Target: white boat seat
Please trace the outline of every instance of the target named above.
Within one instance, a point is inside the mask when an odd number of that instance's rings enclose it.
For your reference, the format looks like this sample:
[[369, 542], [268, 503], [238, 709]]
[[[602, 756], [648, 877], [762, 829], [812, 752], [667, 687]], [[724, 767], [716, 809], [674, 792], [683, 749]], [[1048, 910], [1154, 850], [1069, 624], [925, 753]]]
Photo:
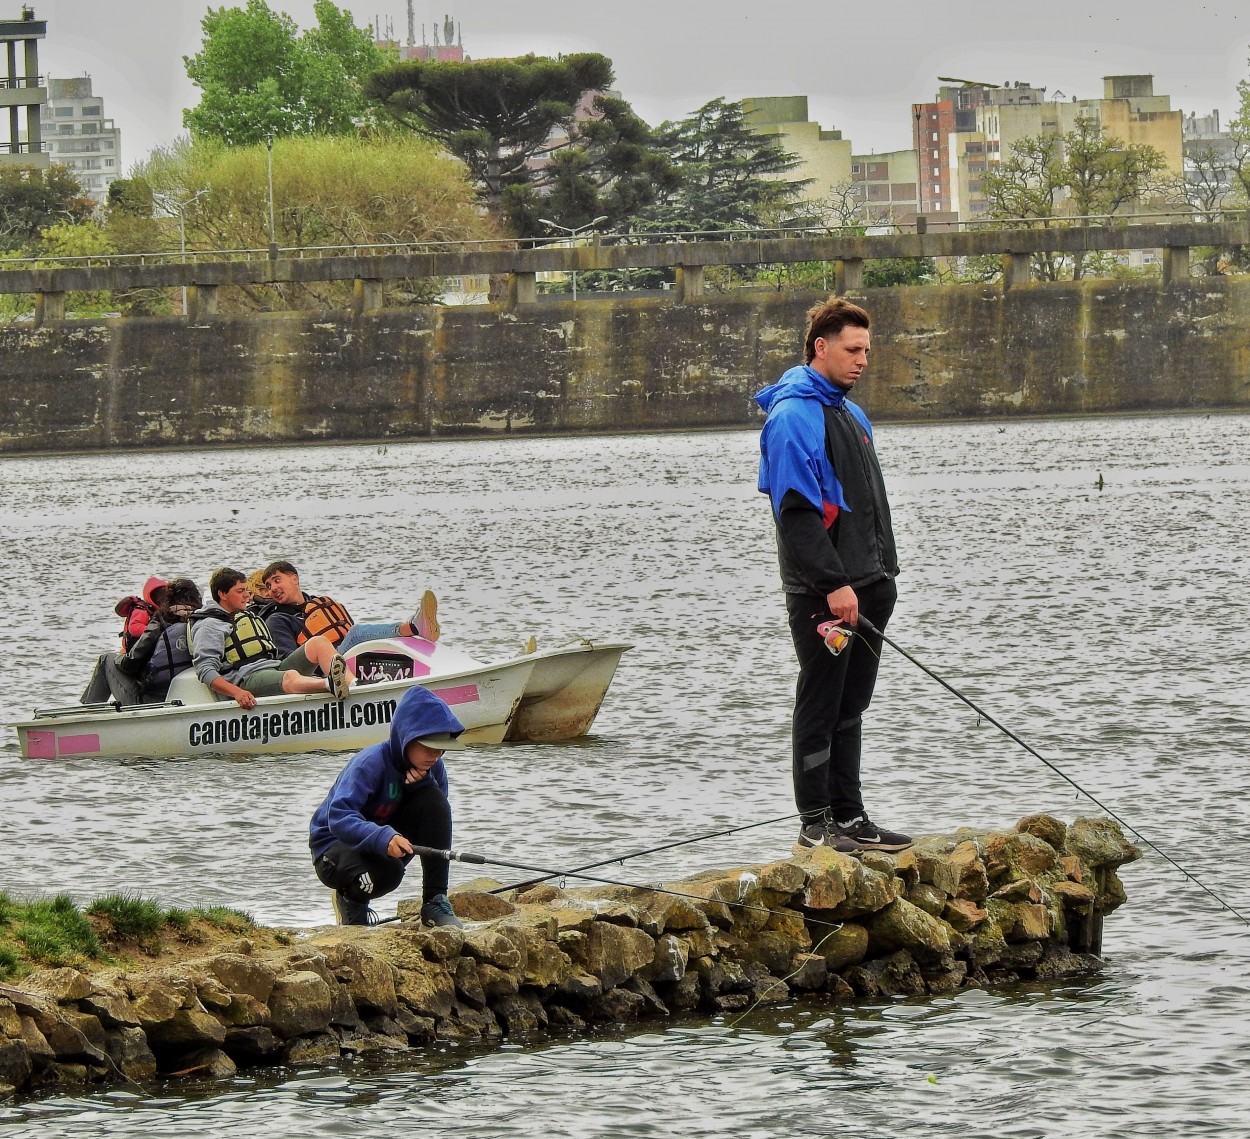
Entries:
[[184, 705], [193, 705], [216, 703], [220, 698], [217, 694], [200, 680], [192, 667], [173, 677], [166, 699], [167, 704], [179, 701]]

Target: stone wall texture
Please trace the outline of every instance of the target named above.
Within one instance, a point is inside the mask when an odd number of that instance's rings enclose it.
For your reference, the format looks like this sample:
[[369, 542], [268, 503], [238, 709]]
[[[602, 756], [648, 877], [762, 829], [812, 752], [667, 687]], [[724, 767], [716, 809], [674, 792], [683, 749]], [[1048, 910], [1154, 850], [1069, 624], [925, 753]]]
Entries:
[[[174, 446], [467, 436], [511, 432], [607, 432], [753, 425], [760, 420], [751, 395], [800, 358], [804, 311], [820, 297], [809, 292], [742, 290], [683, 304], [666, 297], [594, 297], [517, 306], [390, 308], [366, 313], [277, 313], [207, 319], [139, 318], [0, 326], [0, 453]], [[931, 286], [870, 290], [857, 295], [876, 319], [873, 358], [858, 397], [877, 419], [911, 420], [1250, 407], [1250, 277], [1195, 278], [1173, 285], [1087, 281], [1017, 286]]]
[[947, 993], [961, 988], [1064, 976], [1098, 968], [1103, 917], [1126, 900], [1116, 869], [1141, 856], [1109, 819], [1076, 819], [1070, 826], [1048, 815], [1024, 818], [1010, 831], [925, 838], [898, 855], [870, 851], [854, 857], [818, 847], [766, 865], [709, 871], [661, 891], [619, 886], [566, 890], [547, 883], [497, 895], [481, 881], [451, 895], [466, 928], [421, 928], [418, 901], [400, 902], [398, 924], [318, 930], [283, 949], [262, 952], [244, 938], [209, 956], [154, 968], [110, 969], [88, 974], [69, 968], [43, 970], [0, 989], [0, 1095], [191, 1074], [227, 1078], [241, 1066], [333, 1064], [343, 1057], [404, 1050], [440, 1041], [494, 1042], [686, 1012], [726, 1012], [799, 999], [846, 1001]]

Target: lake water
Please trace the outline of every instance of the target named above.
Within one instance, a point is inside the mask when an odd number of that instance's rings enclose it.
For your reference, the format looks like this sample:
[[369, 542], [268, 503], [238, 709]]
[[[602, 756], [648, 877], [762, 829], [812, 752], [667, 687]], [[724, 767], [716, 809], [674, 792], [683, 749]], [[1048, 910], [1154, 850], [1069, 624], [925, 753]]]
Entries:
[[[475, 750], [450, 759], [457, 847], [518, 862], [565, 866], [791, 812], [787, 725], [794, 674], [765, 500], [755, 492], [756, 434], [726, 432], [0, 460], [0, 605], [15, 630], [0, 670], [3, 720], [78, 698], [93, 655], [114, 643], [113, 602], [155, 571], [205, 579], [222, 562], [249, 571], [279, 556], [296, 562], [306, 585], [344, 599], [358, 620], [402, 618], [426, 585], [439, 593], [444, 640], [486, 659], [584, 636], [632, 640], [591, 738], [570, 744]], [[1104, 972], [1078, 983], [859, 1005], [796, 1004], [736, 1018], [690, 1019], [492, 1050], [445, 1048], [381, 1066], [250, 1072], [224, 1084], [173, 1084], [0, 1106], [8, 1136], [382, 1135], [422, 1127], [462, 1136], [1067, 1136], [1250, 1135], [1250, 929], [1152, 853], [1123, 871], [1130, 903], [1106, 921]], [[1203, 415], [879, 427], [904, 570], [891, 635], [1247, 915], [1245, 782], [1250, 671], [1246, 569], [1250, 562], [1250, 416]], [[236, 905], [265, 922], [307, 926], [330, 921], [329, 897], [309, 869], [305, 824], [345, 758], [327, 754], [226, 759], [21, 761], [12, 730], [0, 729], [4, 864], [0, 887], [19, 896], [67, 891], [80, 900], [119, 890], [183, 904]], [[916, 833], [1004, 827], [1037, 810], [1071, 819], [1103, 811], [890, 650], [866, 731], [865, 801], [880, 823]], [[608, 875], [644, 883], [786, 854], [796, 831], [788, 821], [612, 867]]]

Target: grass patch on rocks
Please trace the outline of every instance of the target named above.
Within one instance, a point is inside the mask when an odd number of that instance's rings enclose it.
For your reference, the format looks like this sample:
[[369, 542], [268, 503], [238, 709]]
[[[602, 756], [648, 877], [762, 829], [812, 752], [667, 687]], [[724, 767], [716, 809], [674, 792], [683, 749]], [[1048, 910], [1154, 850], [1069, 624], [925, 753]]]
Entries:
[[0, 892], [0, 980], [16, 980], [35, 969], [69, 966], [85, 970], [135, 960], [177, 954], [187, 947], [211, 946], [225, 940], [257, 934], [257, 928], [251, 916], [241, 911], [219, 906], [204, 908], [165, 908], [151, 899], [121, 894], [106, 895], [81, 909], [68, 895], [23, 902]]

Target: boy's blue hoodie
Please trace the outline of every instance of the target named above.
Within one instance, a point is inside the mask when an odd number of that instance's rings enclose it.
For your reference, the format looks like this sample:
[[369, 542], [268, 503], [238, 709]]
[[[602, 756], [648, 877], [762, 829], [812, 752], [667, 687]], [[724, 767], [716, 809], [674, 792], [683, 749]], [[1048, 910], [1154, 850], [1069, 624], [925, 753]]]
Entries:
[[[402, 802], [408, 765], [403, 755], [409, 742], [437, 734], [458, 734], [465, 729], [441, 698], [415, 685], [398, 701], [387, 740], [361, 750], [348, 763], [311, 819], [309, 844], [315, 860], [337, 841], [379, 857], [384, 857], [391, 840], [398, 833], [386, 822]], [[414, 787], [431, 780], [447, 794], [446, 765], [441, 758]]]
[[808, 365], [802, 365], [787, 370], [778, 382], [763, 389], [755, 395], [756, 402], [768, 415], [761, 437], [761, 456], [758, 491], [769, 495], [775, 517], [780, 516], [781, 502], [788, 490], [796, 491], [821, 513], [826, 527], [831, 526], [839, 511], [850, 511], [842, 486], [829, 460], [825, 444], [824, 407], [845, 407], [861, 425], [868, 438], [872, 438], [872, 428], [864, 412], [846, 396], [846, 392]]

